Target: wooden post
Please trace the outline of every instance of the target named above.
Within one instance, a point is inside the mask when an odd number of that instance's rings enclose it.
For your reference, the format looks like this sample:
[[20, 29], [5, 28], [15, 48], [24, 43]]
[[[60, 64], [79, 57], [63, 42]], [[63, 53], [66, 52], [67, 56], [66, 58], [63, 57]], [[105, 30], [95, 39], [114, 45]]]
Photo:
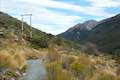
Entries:
[[21, 29], [23, 32], [23, 15], [21, 15], [22, 24], [21, 25]]
[[22, 16], [21, 14], [22, 22], [21, 28], [22, 30], [22, 36], [23, 34], [24, 27], [23, 18], [25, 16], [29, 16], [30, 18], [30, 31], [29, 34], [31, 39], [32, 37], [32, 14], [23, 14]]
[[30, 38], [32, 38], [32, 14], [30, 14]]

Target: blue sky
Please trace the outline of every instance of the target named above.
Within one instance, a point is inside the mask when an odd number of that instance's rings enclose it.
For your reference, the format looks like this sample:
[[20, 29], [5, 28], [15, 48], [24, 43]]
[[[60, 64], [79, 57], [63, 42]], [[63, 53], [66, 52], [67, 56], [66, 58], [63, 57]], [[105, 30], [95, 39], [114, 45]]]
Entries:
[[[20, 15], [29, 13], [33, 15], [32, 18], [32, 26], [43, 31], [48, 33], [55, 34], [55, 35], [65, 31], [71, 27], [78, 23], [81, 23], [87, 20], [92, 20], [90, 19], [98, 20], [98, 21], [103, 19], [106, 18], [113, 16], [120, 13], [120, 0], [0, 0], [0, 10], [6, 13], [19, 19], [21, 19]], [[28, 17], [24, 17], [24, 21], [28, 22], [29, 25], [29, 22]]]

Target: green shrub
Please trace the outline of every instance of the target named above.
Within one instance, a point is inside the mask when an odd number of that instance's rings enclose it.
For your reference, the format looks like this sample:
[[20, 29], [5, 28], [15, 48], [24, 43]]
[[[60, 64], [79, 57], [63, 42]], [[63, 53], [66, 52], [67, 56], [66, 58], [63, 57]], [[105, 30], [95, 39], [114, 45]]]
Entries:
[[38, 39], [32, 39], [30, 40], [31, 44], [32, 47], [37, 49], [42, 48], [47, 48], [48, 46], [48, 42], [46, 40]]

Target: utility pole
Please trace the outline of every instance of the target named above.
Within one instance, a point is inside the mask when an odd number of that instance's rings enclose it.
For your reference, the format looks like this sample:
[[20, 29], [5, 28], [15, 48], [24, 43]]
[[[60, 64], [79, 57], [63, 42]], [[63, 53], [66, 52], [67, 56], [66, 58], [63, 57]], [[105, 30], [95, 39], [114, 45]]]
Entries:
[[23, 34], [24, 26], [24, 20], [23, 22], [24, 16], [29, 16], [30, 20], [30, 31], [29, 34], [31, 39], [32, 37], [32, 14], [22, 14], [21, 17], [22, 22], [21, 25], [22, 34]]

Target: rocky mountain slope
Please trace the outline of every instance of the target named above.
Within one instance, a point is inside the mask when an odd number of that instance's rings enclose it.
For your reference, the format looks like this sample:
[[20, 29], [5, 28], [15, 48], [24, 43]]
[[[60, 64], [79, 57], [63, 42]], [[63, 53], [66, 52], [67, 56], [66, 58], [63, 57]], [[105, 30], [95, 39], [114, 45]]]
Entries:
[[95, 47], [101, 51], [111, 53], [119, 52], [120, 50], [119, 51], [120, 47], [120, 14], [116, 15], [116, 16], [106, 19], [103, 20], [98, 22], [94, 21], [88, 21], [82, 24], [78, 24], [71, 28], [67, 31], [59, 35], [67, 39], [79, 42], [81, 42], [81, 41], [85, 43], [89, 42], [93, 44], [93, 45], [97, 45], [97, 47]]
[[119, 14], [115, 16], [101, 21], [100, 24], [99, 24], [89, 32], [89, 34], [87, 38], [87, 41], [92, 42], [92, 43], [97, 45], [99, 50], [106, 52], [115, 52], [119, 50], [120, 48], [120, 14]]
[[83, 23], [80, 23], [67, 30], [67, 31], [59, 35], [60, 36], [64, 37], [66, 39], [75, 41], [84, 40], [87, 36], [89, 31], [93, 28], [98, 24], [98, 22], [94, 20], [90, 20]]

